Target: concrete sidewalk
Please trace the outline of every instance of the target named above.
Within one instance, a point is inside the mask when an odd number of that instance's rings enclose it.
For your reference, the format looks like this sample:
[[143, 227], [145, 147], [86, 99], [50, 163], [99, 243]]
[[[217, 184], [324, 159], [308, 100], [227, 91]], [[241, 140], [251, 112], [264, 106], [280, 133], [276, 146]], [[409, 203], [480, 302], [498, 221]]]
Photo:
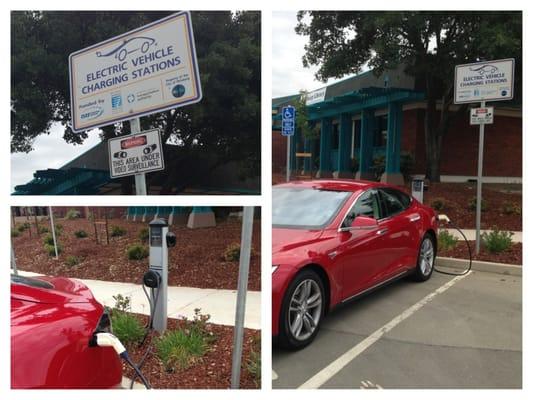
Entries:
[[[461, 229], [468, 240], [476, 240], [476, 233], [475, 229]], [[447, 228], [443, 227], [438, 230], [442, 231], [446, 230], [453, 236], [459, 239], [464, 240], [464, 239], [456, 229], [452, 228]], [[513, 231], [512, 241], [515, 243], [522, 243], [522, 231]], [[491, 232], [491, 230], [481, 230], [481, 233], [487, 232]]]
[[[186, 287], [168, 287], [168, 316], [172, 318], [186, 317], [193, 318], [195, 308], [201, 309], [202, 314], [211, 314], [210, 322], [217, 324], [233, 326], [235, 319], [235, 311], [237, 294], [236, 290], [205, 289]], [[141, 285], [129, 283], [113, 282], [93, 280], [77, 279], [89, 287], [97, 300], [101, 303], [110, 307], [115, 305], [114, 295], [120, 294], [131, 297], [131, 312], [149, 315], [149, 305]], [[261, 329], [260, 309], [261, 299], [261, 292], [255, 291], [248, 291], [246, 298], [245, 328]], [[39, 274], [19, 270], [19, 274], [25, 276], [38, 276]]]

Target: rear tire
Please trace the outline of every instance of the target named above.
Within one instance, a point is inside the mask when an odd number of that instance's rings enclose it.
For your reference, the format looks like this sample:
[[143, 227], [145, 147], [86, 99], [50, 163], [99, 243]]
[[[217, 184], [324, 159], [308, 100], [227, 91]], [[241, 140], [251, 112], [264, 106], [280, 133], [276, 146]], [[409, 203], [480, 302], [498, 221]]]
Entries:
[[281, 347], [291, 350], [298, 350], [310, 344], [316, 336], [319, 330], [325, 312], [324, 308], [326, 304], [324, 285], [318, 274], [312, 270], [308, 269], [299, 273], [289, 285], [285, 293], [282, 304], [280, 314], [280, 326], [278, 338], [278, 342]]
[[422, 282], [428, 280], [433, 273], [436, 255], [434, 238], [427, 232], [423, 237], [419, 249], [417, 264], [412, 278], [416, 281]]

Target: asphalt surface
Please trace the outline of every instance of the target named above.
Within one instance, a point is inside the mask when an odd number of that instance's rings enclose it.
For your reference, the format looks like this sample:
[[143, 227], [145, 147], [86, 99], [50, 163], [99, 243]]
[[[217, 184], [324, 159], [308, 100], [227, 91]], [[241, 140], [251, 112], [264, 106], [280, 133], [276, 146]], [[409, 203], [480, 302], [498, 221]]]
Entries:
[[[434, 273], [430, 281], [418, 283], [403, 279], [337, 309], [324, 320], [321, 329], [314, 342], [304, 350], [289, 352], [273, 347], [273, 388], [297, 388], [305, 383], [318, 388], [363, 388], [367, 387], [390, 388], [522, 388], [522, 277], [472, 271], [467, 277], [451, 282], [453, 277]], [[339, 368], [339, 357], [346, 360], [347, 354], [351, 355]], [[366, 344], [379, 331], [379, 339]], [[354, 346], [363, 349], [353, 357]], [[391, 327], [390, 321], [397, 321], [399, 316], [401, 321]], [[447, 290], [441, 292], [442, 286], [448, 284]], [[380, 329], [387, 325], [384, 335]], [[432, 299], [423, 302], [428, 294]], [[406, 310], [412, 311], [406, 318]]]

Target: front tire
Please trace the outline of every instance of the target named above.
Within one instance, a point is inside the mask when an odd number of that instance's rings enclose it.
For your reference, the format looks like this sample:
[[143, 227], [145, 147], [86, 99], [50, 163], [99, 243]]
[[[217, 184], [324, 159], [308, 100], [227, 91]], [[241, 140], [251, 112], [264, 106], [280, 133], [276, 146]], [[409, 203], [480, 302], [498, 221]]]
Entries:
[[322, 319], [324, 315], [324, 308], [326, 303], [324, 286], [322, 281], [318, 274], [312, 270], [304, 270], [298, 274], [290, 284], [286, 291], [282, 304], [280, 315], [280, 322], [279, 345], [287, 349], [295, 350], [303, 348], [312, 342], [318, 333]]
[[435, 247], [435, 243], [433, 238], [430, 234], [426, 233], [422, 239], [419, 250], [417, 265], [415, 271], [413, 275], [414, 280], [421, 282], [429, 279], [433, 273], [436, 255]]

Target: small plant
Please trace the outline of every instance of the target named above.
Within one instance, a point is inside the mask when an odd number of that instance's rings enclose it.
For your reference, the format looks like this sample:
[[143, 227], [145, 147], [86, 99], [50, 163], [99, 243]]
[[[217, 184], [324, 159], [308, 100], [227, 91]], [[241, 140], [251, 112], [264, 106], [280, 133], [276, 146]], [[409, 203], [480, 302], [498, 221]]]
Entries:
[[38, 233], [40, 234], [44, 234], [49, 232], [49, 229], [45, 226], [38, 226]]
[[505, 201], [502, 205], [501, 211], [506, 215], [520, 215], [522, 214], [522, 210], [521, 206], [517, 204], [510, 201]]
[[253, 377], [255, 384], [259, 386], [261, 379], [261, 363], [260, 340], [260, 335], [254, 335], [252, 339], [251, 349], [250, 351], [250, 355], [246, 363], [246, 368]]
[[111, 319], [113, 328], [113, 333], [123, 344], [128, 345], [138, 343], [142, 340], [145, 334], [145, 331], [142, 325], [134, 315], [124, 312], [118, 310], [114, 310], [111, 315]]
[[126, 232], [127, 231], [123, 228], [119, 226], [112, 226], [111, 229], [111, 237], [117, 237], [124, 236]]
[[437, 211], [441, 211], [447, 208], [447, 204], [446, 199], [438, 197], [440, 198], [435, 198], [430, 202], [430, 206], [435, 210]]
[[[477, 203], [477, 199], [478, 198], [474, 197], [470, 199], [468, 205], [468, 209], [471, 211], [476, 211]], [[481, 199], [481, 211], [486, 211], [488, 208], [488, 204], [486, 200], [485, 199]]]
[[60, 235], [63, 231], [63, 225], [61, 224], [55, 224], [55, 229], [56, 235]]
[[239, 261], [240, 257], [240, 244], [236, 243], [233, 243], [228, 246], [227, 247], [224, 252], [224, 260], [229, 262], [232, 261]]
[[[73, 255], [69, 255], [68, 257], [67, 255], [66, 262], [67, 266], [72, 267], [76, 266], [77, 265], [82, 261], [81, 258], [78, 257]], [[55, 256], [55, 253], [54, 254]]]
[[139, 231], [138, 238], [144, 243], [146, 243], [148, 241], [149, 237], [149, 228], [145, 227]]
[[511, 247], [512, 243], [512, 239], [513, 233], [508, 231], [501, 231], [497, 229], [490, 232], [485, 232], [481, 234], [481, 240], [484, 247], [491, 253], [500, 253], [507, 250]]
[[445, 230], [441, 230], [439, 233], [438, 238], [438, 249], [440, 250], [444, 250], [453, 249], [457, 245], [458, 239]]
[[43, 237], [43, 242], [45, 245], [49, 245], [53, 246], [54, 245], [54, 241], [53, 236], [50, 232]]
[[204, 334], [195, 329], [167, 330], [164, 335], [159, 338], [155, 341], [155, 347], [157, 356], [161, 359], [166, 370], [170, 372], [177, 369], [182, 370], [187, 368], [201, 358], [206, 352], [208, 347], [208, 343]]
[[76, 238], [84, 238], [88, 236], [87, 232], [86, 232], [83, 230], [77, 230], [79, 231], [75, 231], [74, 234]]
[[12, 238], [19, 237], [21, 234], [22, 233], [18, 230], [14, 228], [14, 230], [13, 228], [11, 232], [11, 236]]
[[22, 230], [26, 230], [30, 228], [31, 226], [32, 225], [28, 222], [25, 222], [21, 224], [21, 228]]
[[80, 212], [74, 209], [69, 209], [65, 216], [66, 219], [71, 220], [75, 219], [80, 218], [81, 215]]
[[[50, 256], [54, 256], [56, 255], [54, 245], [52, 244], [44, 244], [44, 248], [48, 255]], [[62, 246], [59, 244], [57, 244], [57, 253], [58, 255], [61, 254], [62, 250]]]
[[127, 248], [127, 255], [129, 260], [141, 260], [147, 257], [148, 257], [149, 253], [148, 248], [144, 246], [139, 244], [135, 244]]
[[131, 297], [129, 296], [123, 296], [122, 294], [119, 294], [112, 296], [115, 301], [115, 304], [113, 308], [114, 310], [118, 310], [120, 312], [129, 312], [131, 309]]

